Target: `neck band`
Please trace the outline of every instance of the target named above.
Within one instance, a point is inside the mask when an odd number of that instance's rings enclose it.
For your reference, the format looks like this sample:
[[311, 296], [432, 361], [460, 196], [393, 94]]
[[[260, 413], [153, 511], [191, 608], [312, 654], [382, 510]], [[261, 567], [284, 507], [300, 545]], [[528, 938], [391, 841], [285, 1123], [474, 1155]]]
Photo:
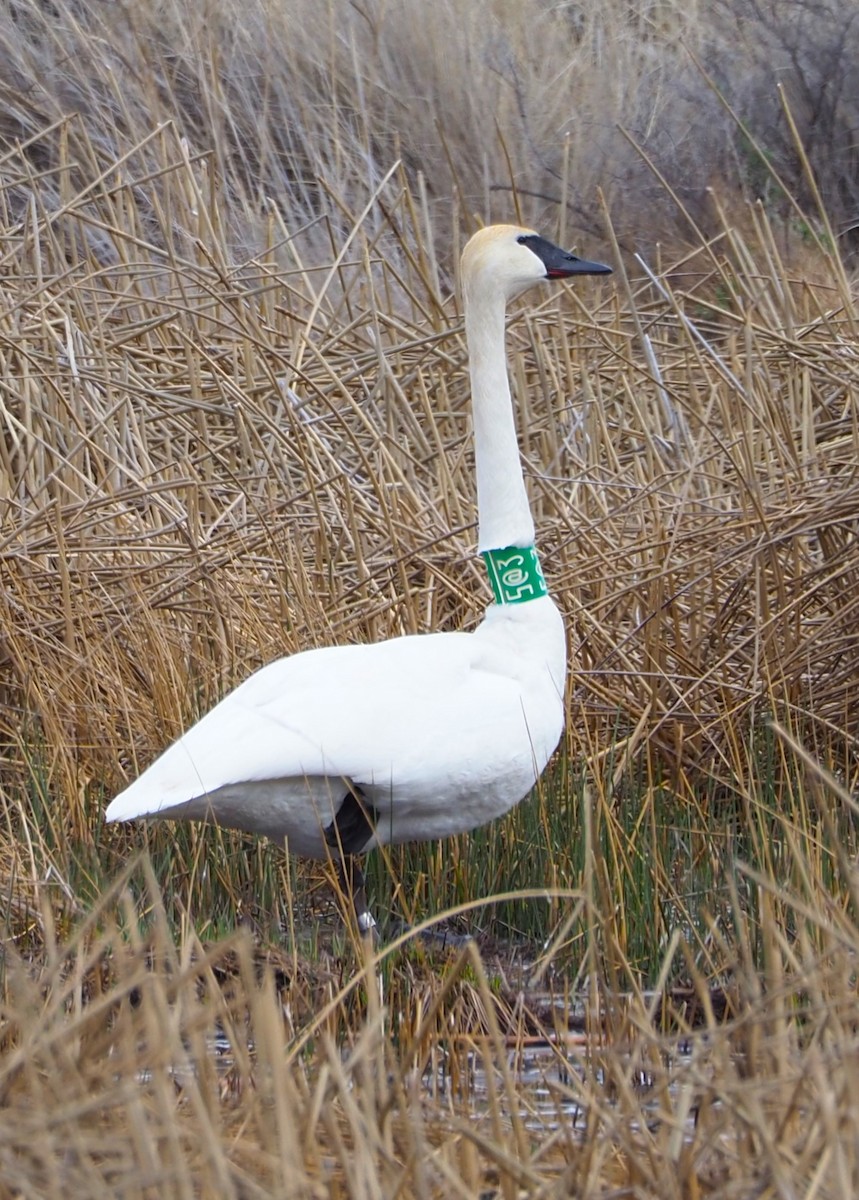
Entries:
[[523, 547], [511, 547], [486, 551], [482, 553], [487, 569], [496, 604], [516, 604], [547, 596], [548, 590], [535, 546]]

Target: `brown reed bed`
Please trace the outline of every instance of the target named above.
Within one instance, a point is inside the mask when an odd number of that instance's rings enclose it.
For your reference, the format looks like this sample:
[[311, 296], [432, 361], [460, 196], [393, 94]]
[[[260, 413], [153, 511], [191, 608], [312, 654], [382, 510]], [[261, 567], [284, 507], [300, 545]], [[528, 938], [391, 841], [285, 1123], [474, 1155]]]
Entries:
[[[474, 623], [486, 598], [472, 552], [473, 505], [464, 350], [456, 302], [442, 275], [425, 272], [428, 217], [392, 176], [384, 254], [373, 249], [380, 236], [361, 223], [329, 270], [311, 274], [270, 254], [229, 267], [211, 247], [218, 197], [204, 205], [205, 167], [183, 161], [181, 144], [161, 131], [163, 202], [187, 233], [188, 256], [154, 247], [134, 206], [133, 159], [103, 187], [101, 224], [114, 249], [107, 264], [85, 246], [90, 193], [10, 229], [5, 254], [3, 495], [4, 652], [10, 743], [46, 744], [38, 763], [69, 801], [62, 822], [80, 840], [91, 825], [88, 788], [111, 791], [251, 667], [296, 647]], [[775, 236], [759, 210], [754, 243], [734, 228], [655, 282], [631, 280], [615, 292], [555, 292], [511, 325], [510, 348], [525, 459], [550, 580], [570, 620], [573, 663], [570, 748], [607, 743], [605, 722], [621, 730], [627, 759], [644, 745], [680, 775], [705, 771], [732, 783], [735, 732], [773, 715], [848, 772], [856, 737], [852, 635], [855, 618], [856, 374], [851, 297], [839, 272], [817, 284], [776, 267]]]
[[[364, 963], [353, 957], [347, 984], [337, 959], [322, 958], [312, 970], [273, 950], [260, 956], [246, 930], [211, 946], [174, 933], [145, 860], [118, 880], [95, 911], [60, 942], [50, 936], [39, 962], [26, 962], [10, 950], [5, 957], [0, 1066], [0, 1195], [6, 1196], [516, 1196], [711, 1197], [847, 1195], [856, 1187], [855, 1004], [856, 924], [844, 911], [761, 880], [765, 971], [751, 964], [750, 932], [738, 910], [738, 943], [726, 1012], [716, 1014], [708, 985], [696, 975], [682, 1005], [663, 992], [619, 994], [593, 969], [583, 1010], [564, 990], [551, 990], [553, 949], [509, 993], [473, 947], [434, 961], [431, 974], [392, 947]], [[536, 1041], [543, 1045], [541, 1086], [522, 1086], [520, 1072]], [[141, 902], [152, 915], [146, 933], [137, 932]], [[585, 905], [578, 910], [586, 925], [601, 919]], [[666, 973], [681, 945], [676, 938], [665, 957]], [[537, 1010], [534, 986], [551, 1002]]]
[[[327, 885], [276, 849], [214, 830], [103, 831], [105, 799], [255, 665], [300, 647], [475, 625], [488, 598], [476, 559], [467, 376], [454, 266], [479, 188], [468, 172], [479, 156], [448, 141], [447, 199], [365, 132], [380, 120], [369, 98], [325, 123], [308, 100], [291, 160], [261, 114], [254, 139], [237, 82], [256, 8], [221, 58], [216, 25], [179, 23], [173, 58], [145, 12], [59, 4], [53, 24], [32, 4], [16, 16], [19, 85], [3, 126], [0, 268], [0, 884], [6, 901], [0, 1006], [0, 1196], [795, 1196], [855, 1194], [856, 674], [857, 352], [853, 286], [822, 205], [809, 217], [773, 168], [779, 203], [721, 206], [716, 193], [683, 217], [696, 236], [637, 258], [626, 252], [629, 215], [594, 204], [587, 254], [612, 254], [613, 283], [546, 292], [512, 314], [508, 341], [521, 440], [548, 579], [568, 619], [572, 668], [567, 737], [535, 800], [489, 830], [436, 847], [391, 851], [374, 879], [416, 921], [451, 906], [467, 928], [527, 931], [527, 940], [440, 952], [407, 935], [367, 960], [330, 918]], [[535, 1041], [545, 1046], [539, 1097], [522, 1068]], [[62, 48], [78, 114], [52, 92]], [[519, 192], [510, 203], [534, 220], [555, 208]], [[512, 190], [518, 166], [502, 135]], [[272, 195], [247, 187], [258, 169]], [[813, 164], [799, 157], [813, 199]], [[180, 10], [164, 6], [163, 34]]]
[[[211, 247], [219, 196], [164, 130], [161, 201], [190, 233], [184, 253], [155, 244], [136, 216], [134, 178], [106, 177], [98, 204], [111, 255], [88, 247], [89, 194], [9, 228], [3, 261], [3, 693], [4, 891], [8, 898], [3, 1013], [2, 1195], [471, 1195], [657, 1195], [831, 1194], [856, 1180], [853, 1128], [855, 898], [848, 825], [855, 768], [854, 664], [856, 455], [854, 317], [842, 274], [819, 257], [816, 278], [784, 268], [762, 212], [671, 268], [601, 291], [553, 293], [511, 321], [510, 350], [525, 455], [550, 581], [569, 618], [574, 668], [565, 756], [593, 773], [592, 822], [609, 828], [606, 852], [591, 838], [575, 904], [556, 898], [549, 951], [511, 990], [509, 955], [486, 969], [472, 948], [451, 962], [416, 950], [365, 970], [347, 942], [307, 942], [305, 918], [286, 915], [308, 886], [235, 838], [170, 834], [172, 865], [185, 884], [166, 912], [151, 874], [129, 892], [104, 888], [134, 834], [102, 835], [103, 798], [256, 663], [302, 646], [474, 623], [485, 600], [474, 560], [466, 372], [457, 303], [442, 269], [427, 271], [427, 214], [395, 173], [385, 197], [385, 254], [377, 231], [359, 222], [343, 252], [319, 275], [274, 252], [232, 266]], [[640, 872], [629, 860], [637, 829], [654, 819], [664, 787], [693, 810], [699, 843], [733, 794], [758, 852], [721, 913], [695, 913], [666, 856], [646, 867], [673, 907], [661, 924], [657, 993], [645, 993], [628, 937]], [[239, 915], [283, 886], [287, 948], [259, 957], [247, 932], [200, 945], [191, 927], [218, 888]], [[549, 1114], [518, 1081], [516, 1054], [539, 1032], [560, 1057], [582, 985], [588, 984], [585, 1039], [550, 1085]], [[556, 886], [574, 860], [546, 817]], [[786, 731], [764, 762], [759, 739], [773, 716]], [[707, 1033], [692, 1030], [675, 981], [683, 979]], [[229, 1043], [229, 1067], [219, 1074], [214, 1035]], [[472, 869], [463, 886], [478, 896], [484, 880]], [[544, 981], [562, 1005], [545, 1010]]]

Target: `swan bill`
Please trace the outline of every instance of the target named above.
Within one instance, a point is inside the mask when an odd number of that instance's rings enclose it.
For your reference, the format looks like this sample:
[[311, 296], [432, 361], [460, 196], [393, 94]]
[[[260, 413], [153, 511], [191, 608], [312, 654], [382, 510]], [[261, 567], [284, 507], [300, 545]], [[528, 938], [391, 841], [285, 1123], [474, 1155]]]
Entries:
[[518, 238], [519, 243], [528, 247], [541, 261], [546, 266], [546, 279], [559, 279], [579, 275], [599, 275], [612, 273], [612, 268], [604, 264], [582, 259], [565, 250], [538, 234], [525, 234]]

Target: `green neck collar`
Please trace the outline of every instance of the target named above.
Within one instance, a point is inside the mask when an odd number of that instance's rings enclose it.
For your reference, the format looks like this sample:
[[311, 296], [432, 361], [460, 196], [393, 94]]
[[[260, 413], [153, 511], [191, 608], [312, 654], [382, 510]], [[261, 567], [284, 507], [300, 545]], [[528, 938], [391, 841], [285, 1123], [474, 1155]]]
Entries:
[[547, 595], [548, 590], [535, 546], [524, 547], [510, 547], [482, 552], [486, 567], [496, 604], [516, 604], [538, 599]]

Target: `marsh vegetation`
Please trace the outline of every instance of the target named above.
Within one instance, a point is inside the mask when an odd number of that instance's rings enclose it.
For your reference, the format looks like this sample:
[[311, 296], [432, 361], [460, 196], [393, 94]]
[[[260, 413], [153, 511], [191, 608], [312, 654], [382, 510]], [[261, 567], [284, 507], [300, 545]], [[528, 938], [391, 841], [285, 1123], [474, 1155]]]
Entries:
[[[720, 1196], [845, 1196], [857, 1193], [856, 851], [859, 379], [851, 223], [856, 217], [856, 72], [850, 73], [851, 4], [599, 6], [524, 4], [115, 3], [28, 0], [3, 6], [0, 216], [0, 773], [5, 947], [0, 1012], [0, 1196]], [[572, 668], [566, 739], [533, 797], [507, 818], [466, 838], [376, 855], [369, 882], [391, 932], [371, 962], [340, 923], [329, 877], [269, 845], [203, 827], [104, 830], [105, 802], [199, 714], [262, 662], [304, 647], [475, 625], [490, 596], [476, 558], [467, 375], [455, 261], [475, 221], [517, 218], [616, 266], [614, 279], [528, 297], [511, 316], [508, 347], [526, 470], [549, 584], [567, 618]], [[562, 1060], [548, 1116], [516, 1074], [523, 1048], [538, 1039]], [[393, 931], [443, 914], [477, 943], [447, 951]], [[216, 1037], [229, 1043], [229, 1065], [218, 1069]]]

